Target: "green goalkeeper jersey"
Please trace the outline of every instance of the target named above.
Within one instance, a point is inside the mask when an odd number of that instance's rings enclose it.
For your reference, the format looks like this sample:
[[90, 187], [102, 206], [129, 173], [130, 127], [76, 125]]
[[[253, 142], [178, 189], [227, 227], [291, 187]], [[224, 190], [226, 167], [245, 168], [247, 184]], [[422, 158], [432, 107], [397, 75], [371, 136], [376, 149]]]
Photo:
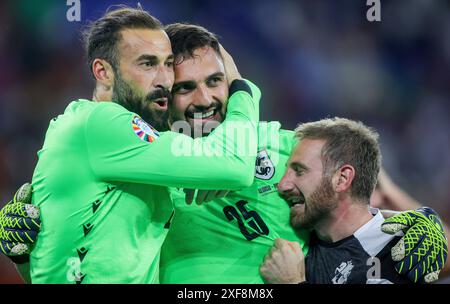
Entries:
[[190, 208], [184, 204], [184, 196], [182, 192], [173, 190], [175, 213], [170, 230], [162, 248], [161, 257], [161, 283], [263, 283], [259, 273], [259, 267], [272, 245], [275, 238], [282, 238], [300, 243], [306, 255], [309, 232], [305, 230], [297, 235], [291, 227], [289, 221], [289, 205], [278, 195], [277, 186], [285, 171], [288, 158], [296, 142], [293, 131], [281, 130], [278, 121], [269, 123], [260, 123], [258, 129], [258, 154], [256, 160], [254, 183], [249, 187], [230, 194], [225, 198], [206, 203], [196, 208]]
[[[161, 246], [167, 234], [173, 212], [173, 204], [167, 186], [210, 189], [222, 188], [224, 184], [230, 189], [241, 189], [251, 184], [253, 179], [253, 165], [257, 150], [257, 128], [260, 94], [259, 89], [250, 82], [239, 80], [231, 84], [226, 121], [207, 137], [195, 139], [175, 132], [163, 132], [159, 133], [135, 114], [112, 102], [95, 102], [80, 100], [70, 103], [63, 114], [51, 122], [47, 131], [43, 148], [38, 152], [39, 160], [33, 176], [33, 202], [40, 207], [42, 226], [35, 247], [30, 256], [30, 272], [33, 283], [157, 283], [159, 279], [159, 259]], [[244, 135], [247, 150], [243, 151], [242, 146], [236, 147], [235, 138]], [[187, 153], [189, 147], [196, 153]]]

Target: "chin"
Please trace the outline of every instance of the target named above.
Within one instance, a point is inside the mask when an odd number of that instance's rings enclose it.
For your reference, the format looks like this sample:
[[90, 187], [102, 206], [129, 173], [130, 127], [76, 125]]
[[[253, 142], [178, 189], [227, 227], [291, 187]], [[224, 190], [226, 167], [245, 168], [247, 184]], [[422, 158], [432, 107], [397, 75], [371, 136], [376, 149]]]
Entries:
[[300, 226], [301, 224], [301, 215], [297, 214], [294, 214], [296, 215], [290, 217], [290, 223], [292, 227], [296, 228]]

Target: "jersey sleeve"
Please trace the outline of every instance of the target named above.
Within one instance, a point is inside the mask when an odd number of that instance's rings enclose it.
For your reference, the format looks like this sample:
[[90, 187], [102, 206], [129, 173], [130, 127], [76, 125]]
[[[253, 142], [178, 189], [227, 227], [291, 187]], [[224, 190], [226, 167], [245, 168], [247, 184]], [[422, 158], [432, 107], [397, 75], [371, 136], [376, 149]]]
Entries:
[[283, 148], [288, 150], [291, 151], [292, 151], [299, 141], [295, 137], [295, 131], [283, 129], [280, 129], [280, 141], [283, 146]]
[[261, 96], [260, 90], [248, 80], [235, 80], [230, 87], [230, 97], [228, 101], [226, 119], [209, 136], [193, 139], [189, 136], [171, 131], [159, 133], [144, 122], [135, 114], [126, 110], [117, 104], [100, 107], [92, 112], [87, 119], [85, 130], [86, 143], [91, 167], [95, 175], [101, 180], [112, 182], [129, 182], [188, 188], [205, 189], [225, 189], [236, 190], [248, 186], [252, 183], [254, 174], [254, 166], [257, 147], [256, 125], [259, 119], [259, 100]]

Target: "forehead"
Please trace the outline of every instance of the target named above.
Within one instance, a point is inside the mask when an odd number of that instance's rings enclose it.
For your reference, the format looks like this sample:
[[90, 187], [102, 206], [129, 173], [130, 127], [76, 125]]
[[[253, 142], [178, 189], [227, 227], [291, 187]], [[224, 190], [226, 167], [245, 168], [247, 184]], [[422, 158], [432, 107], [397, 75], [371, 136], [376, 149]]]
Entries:
[[325, 140], [319, 139], [302, 139], [296, 146], [291, 156], [290, 162], [296, 162], [304, 164], [310, 168], [315, 169], [322, 169], [322, 160], [321, 155], [322, 149], [326, 142]]
[[147, 29], [126, 29], [121, 31], [121, 38], [118, 47], [120, 55], [124, 59], [130, 59], [132, 60], [143, 54], [153, 55], [159, 57], [166, 57], [171, 55], [172, 53], [170, 41], [166, 33], [162, 30], [157, 29], [153, 30]]
[[188, 58], [184, 59], [181, 63], [175, 65], [175, 82], [190, 80], [196, 80], [203, 79], [208, 76], [214, 73], [220, 72], [225, 73], [223, 62], [221, 58], [213, 48], [207, 46], [205, 47], [199, 48], [194, 51], [192, 58]]

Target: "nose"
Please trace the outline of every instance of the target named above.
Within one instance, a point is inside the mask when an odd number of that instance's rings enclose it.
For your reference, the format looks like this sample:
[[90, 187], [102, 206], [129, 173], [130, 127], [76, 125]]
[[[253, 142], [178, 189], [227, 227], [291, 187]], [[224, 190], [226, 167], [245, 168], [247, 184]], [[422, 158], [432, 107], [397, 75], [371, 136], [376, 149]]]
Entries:
[[293, 170], [291, 169], [287, 169], [284, 175], [278, 184], [277, 189], [278, 187], [278, 192], [283, 195], [287, 195], [291, 192], [292, 192], [294, 188], [294, 184], [292, 181], [292, 176]]
[[194, 94], [193, 105], [199, 107], [206, 108], [206, 109], [210, 107], [213, 103], [213, 101], [208, 91], [208, 87], [207, 89], [203, 84], [199, 84], [196, 89]]
[[173, 85], [174, 81], [174, 72], [172, 68], [169, 68], [163, 65], [162, 65], [160, 66], [159, 66], [154, 79], [153, 84], [154, 87], [162, 87], [170, 91]]

